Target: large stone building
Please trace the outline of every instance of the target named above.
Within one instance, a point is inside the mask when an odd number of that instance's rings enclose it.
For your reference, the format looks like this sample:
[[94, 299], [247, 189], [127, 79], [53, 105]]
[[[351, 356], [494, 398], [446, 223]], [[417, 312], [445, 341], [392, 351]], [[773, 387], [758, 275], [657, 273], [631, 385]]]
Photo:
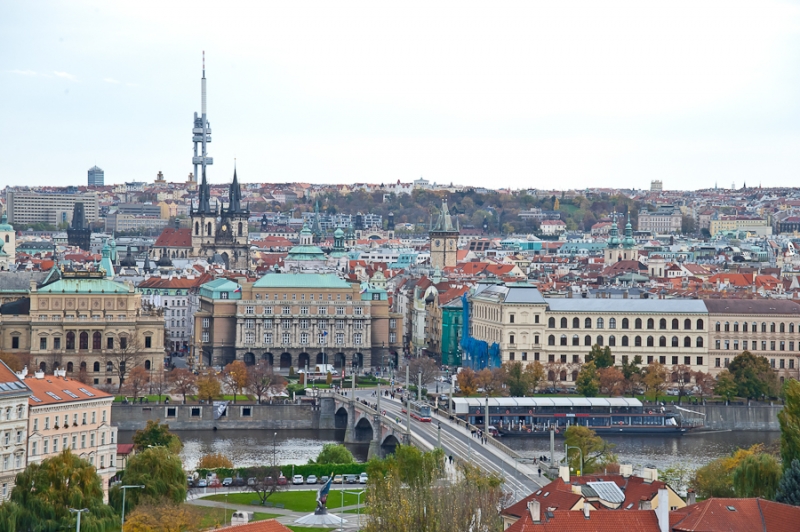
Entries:
[[32, 282], [29, 296], [0, 306], [0, 350], [30, 357], [32, 366], [48, 372], [62, 367], [69, 377], [80, 377], [94, 385], [115, 386], [119, 383], [119, 377], [139, 365], [152, 372], [163, 370], [164, 352], [164, 319], [161, 308], [142, 309], [141, 299], [132, 286], [108, 280], [103, 272], [61, 272], [61, 279], [41, 287]]
[[0, 360], [0, 460], [3, 464], [0, 468], [0, 502], [7, 500], [15, 484], [16, 475], [24, 470], [27, 464], [26, 455], [26, 446], [28, 430], [28, 399], [31, 394], [30, 388], [26, 386], [21, 377], [16, 374], [4, 363]]
[[99, 212], [98, 197], [95, 192], [82, 193], [63, 191], [41, 192], [9, 187], [6, 191], [6, 206], [9, 222], [13, 224], [25, 224], [44, 223], [55, 225], [65, 222], [71, 222], [74, 205], [79, 202], [84, 204], [86, 221], [90, 223], [98, 219]]
[[457, 260], [457, 247], [459, 236], [459, 228], [457, 218], [454, 224], [450, 214], [446, 200], [442, 202], [442, 207], [436, 222], [431, 228], [429, 232], [430, 242], [430, 258], [431, 267], [436, 268], [455, 267]]
[[114, 396], [66, 376], [65, 370], [57, 370], [55, 374], [47, 375], [43, 372], [36, 372], [32, 375], [28, 374], [24, 382], [29, 389], [28, 437], [27, 442], [28, 464], [40, 463], [45, 459], [53, 457], [68, 449], [95, 467], [101, 480], [106, 501], [108, 497], [109, 482], [116, 473], [117, 428], [111, 425], [111, 407]]
[[217, 279], [200, 287], [200, 308], [195, 316], [194, 356], [192, 362], [197, 366], [223, 366], [234, 360], [242, 360], [248, 365], [263, 361], [284, 371], [324, 363], [334, 364], [338, 369], [355, 367], [359, 370], [391, 360], [396, 364], [402, 337], [402, 316], [389, 312], [387, 291], [365, 284], [351, 284], [332, 274], [277, 274], [268, 274], [254, 282], [236, 282], [226, 279]]
[[679, 208], [672, 205], [663, 205], [658, 207], [655, 211], [650, 212], [646, 210], [640, 210], [638, 217], [638, 231], [648, 231], [654, 234], [659, 234], [680, 233], [682, 226], [682, 214]]

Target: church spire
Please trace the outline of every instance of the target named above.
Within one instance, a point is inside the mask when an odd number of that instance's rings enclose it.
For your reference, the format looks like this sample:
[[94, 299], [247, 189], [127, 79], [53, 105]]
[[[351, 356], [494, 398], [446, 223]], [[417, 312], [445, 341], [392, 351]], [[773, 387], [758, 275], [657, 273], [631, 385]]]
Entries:
[[241, 211], [241, 193], [240, 186], [238, 182], [237, 171], [235, 167], [234, 172], [233, 180], [229, 188], [229, 201], [228, 212], [233, 213], [237, 213]]
[[198, 203], [196, 212], [206, 214], [211, 214], [210, 203], [210, 191], [206, 176], [205, 167], [202, 170], [202, 180], [198, 192]]

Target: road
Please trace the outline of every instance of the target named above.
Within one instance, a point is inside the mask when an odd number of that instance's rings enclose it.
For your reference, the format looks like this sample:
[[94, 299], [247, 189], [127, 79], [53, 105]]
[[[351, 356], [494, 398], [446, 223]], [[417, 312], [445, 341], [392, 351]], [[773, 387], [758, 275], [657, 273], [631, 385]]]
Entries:
[[[451, 423], [448, 419], [434, 415], [431, 423], [420, 422], [411, 418], [411, 430], [432, 447], [436, 447], [438, 427], [441, 426], [441, 443], [446, 455], [451, 455], [476, 465], [488, 472], [496, 474], [505, 480], [505, 490], [510, 493], [515, 501], [520, 500], [540, 488], [542, 484], [549, 481], [542, 476], [540, 482], [536, 472], [532, 471], [527, 465], [517, 463], [513, 458], [488, 445], [483, 445], [465, 429]], [[399, 401], [382, 397], [380, 407], [386, 411], [387, 417], [399, 418], [401, 424], [406, 425], [406, 415], [402, 413], [402, 406]], [[373, 390], [356, 390], [356, 396], [373, 404], [377, 400], [372, 395]]]

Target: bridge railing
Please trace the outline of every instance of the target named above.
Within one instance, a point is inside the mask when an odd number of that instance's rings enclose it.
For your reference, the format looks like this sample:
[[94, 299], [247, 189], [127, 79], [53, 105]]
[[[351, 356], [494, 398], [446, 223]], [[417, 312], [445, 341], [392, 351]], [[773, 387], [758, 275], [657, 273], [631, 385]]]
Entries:
[[[472, 433], [476, 433], [482, 429], [467, 422], [451, 414], [444, 410], [436, 409], [436, 413], [441, 416], [447, 418], [452, 422], [459, 426], [463, 427]], [[522, 459], [518, 453], [502, 443], [496, 438], [488, 434], [484, 433], [487, 439], [487, 443], [516, 460]]]
[[[356, 399], [354, 403], [358, 409], [374, 416], [380, 416], [381, 423], [389, 427], [399, 433], [404, 433], [408, 430], [405, 426], [396, 422], [389, 416], [380, 414], [377, 410], [357, 399]], [[321, 396], [327, 396], [335, 398], [343, 402], [352, 402], [353, 399], [338, 393], [329, 391], [321, 392]], [[420, 441], [418, 438], [414, 438]]]

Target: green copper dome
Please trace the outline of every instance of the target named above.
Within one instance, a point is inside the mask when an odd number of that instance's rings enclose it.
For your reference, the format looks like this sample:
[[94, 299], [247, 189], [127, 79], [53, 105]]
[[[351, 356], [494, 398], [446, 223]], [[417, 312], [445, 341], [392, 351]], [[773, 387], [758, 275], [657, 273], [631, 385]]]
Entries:
[[0, 219], [0, 231], [9, 231], [13, 232], [14, 230], [13, 226], [9, 224], [8, 223], [7, 215], [4, 213]]

